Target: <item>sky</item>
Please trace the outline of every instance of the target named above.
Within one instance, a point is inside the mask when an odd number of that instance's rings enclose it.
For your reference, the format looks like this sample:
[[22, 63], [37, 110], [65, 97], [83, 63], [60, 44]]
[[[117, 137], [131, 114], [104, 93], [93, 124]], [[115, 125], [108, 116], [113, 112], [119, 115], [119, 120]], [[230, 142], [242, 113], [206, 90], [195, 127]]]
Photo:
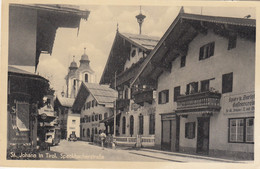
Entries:
[[[48, 79], [52, 88], [56, 90], [56, 94], [59, 95], [63, 89], [66, 91], [65, 77], [68, 72], [68, 68], [73, 59], [75, 55], [75, 60], [79, 67], [79, 61], [84, 51], [85, 46], [86, 48], [86, 54], [89, 56], [91, 68], [95, 71], [96, 77], [96, 83], [99, 83], [101, 77], [107, 60], [116, 34], [117, 24], [119, 32], [126, 33], [130, 33], [139, 34], [139, 26], [135, 17], [140, 13], [140, 6], [101, 6], [103, 5], [94, 6], [88, 5], [90, 6], [80, 6], [81, 9], [86, 9], [90, 11], [90, 14], [88, 20], [81, 20], [80, 26], [79, 30], [71, 28], [59, 28], [56, 33], [52, 55], [41, 54], [37, 72], [42, 76]], [[142, 34], [153, 36], [157, 36], [161, 38], [170, 25], [174, 20], [181, 8], [177, 6], [142, 6], [142, 13], [146, 16], [142, 28]], [[242, 18], [247, 15], [251, 14], [251, 18], [255, 19], [255, 8], [211, 7], [184, 7], [185, 13], [190, 13], [208, 15], [219, 16], [238, 17]]]

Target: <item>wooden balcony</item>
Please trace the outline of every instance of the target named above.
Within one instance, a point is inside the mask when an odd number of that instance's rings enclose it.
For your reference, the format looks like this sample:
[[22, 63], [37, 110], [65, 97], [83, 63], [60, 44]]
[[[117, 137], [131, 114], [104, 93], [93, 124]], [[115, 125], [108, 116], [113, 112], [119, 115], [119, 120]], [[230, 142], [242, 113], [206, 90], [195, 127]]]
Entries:
[[136, 91], [132, 93], [133, 97], [133, 99], [136, 104], [143, 105], [144, 102], [148, 102], [148, 103], [152, 104], [153, 98], [153, 90], [151, 89], [144, 89], [146, 90], [142, 90]]
[[118, 99], [116, 103], [116, 106], [118, 110], [122, 110], [123, 112], [124, 108], [128, 107], [130, 103], [130, 99]]
[[219, 111], [221, 107], [220, 104], [220, 102], [221, 94], [219, 93], [208, 91], [206, 92], [196, 93], [188, 95], [182, 95], [177, 97], [177, 108], [176, 112], [179, 113], [184, 112], [205, 111]]

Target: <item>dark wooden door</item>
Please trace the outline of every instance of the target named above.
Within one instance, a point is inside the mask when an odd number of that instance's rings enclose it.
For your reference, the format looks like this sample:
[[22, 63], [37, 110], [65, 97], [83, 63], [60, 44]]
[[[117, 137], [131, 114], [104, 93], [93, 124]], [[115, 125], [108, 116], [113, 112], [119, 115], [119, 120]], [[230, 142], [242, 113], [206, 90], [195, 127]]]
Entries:
[[163, 121], [162, 122], [162, 135], [161, 144], [161, 148], [162, 150], [166, 150], [170, 151], [171, 149], [171, 127], [172, 129], [171, 121], [169, 120], [165, 120]]
[[209, 128], [210, 118], [206, 117], [208, 118], [198, 118], [198, 122], [197, 135], [197, 153], [208, 154], [209, 148]]

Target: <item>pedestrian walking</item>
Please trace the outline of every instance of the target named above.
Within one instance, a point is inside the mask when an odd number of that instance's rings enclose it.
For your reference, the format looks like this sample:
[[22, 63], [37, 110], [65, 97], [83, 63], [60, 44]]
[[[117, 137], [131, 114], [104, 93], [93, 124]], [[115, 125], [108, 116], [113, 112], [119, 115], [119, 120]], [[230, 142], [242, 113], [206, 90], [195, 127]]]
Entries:
[[106, 133], [105, 135], [104, 131], [103, 129], [100, 135], [99, 134], [101, 141], [102, 150], [104, 150], [104, 144], [106, 136]]

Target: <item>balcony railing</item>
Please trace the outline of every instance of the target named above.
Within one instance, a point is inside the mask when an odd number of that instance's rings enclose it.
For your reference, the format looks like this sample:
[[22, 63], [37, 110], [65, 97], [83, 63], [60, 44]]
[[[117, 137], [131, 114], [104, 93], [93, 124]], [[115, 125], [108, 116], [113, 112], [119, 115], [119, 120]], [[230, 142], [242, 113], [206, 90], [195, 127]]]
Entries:
[[220, 110], [220, 102], [221, 94], [216, 92], [207, 91], [207, 92], [196, 93], [188, 95], [182, 95], [177, 97], [177, 112], [181, 112], [197, 110]]
[[140, 104], [145, 103], [143, 102], [147, 102], [151, 104], [153, 100], [153, 90], [151, 89], [144, 89], [146, 90], [142, 90], [136, 91], [132, 93], [133, 97], [135, 103]]
[[122, 110], [127, 107], [128, 107], [130, 103], [130, 99], [118, 99], [116, 103], [116, 105], [117, 109]]

